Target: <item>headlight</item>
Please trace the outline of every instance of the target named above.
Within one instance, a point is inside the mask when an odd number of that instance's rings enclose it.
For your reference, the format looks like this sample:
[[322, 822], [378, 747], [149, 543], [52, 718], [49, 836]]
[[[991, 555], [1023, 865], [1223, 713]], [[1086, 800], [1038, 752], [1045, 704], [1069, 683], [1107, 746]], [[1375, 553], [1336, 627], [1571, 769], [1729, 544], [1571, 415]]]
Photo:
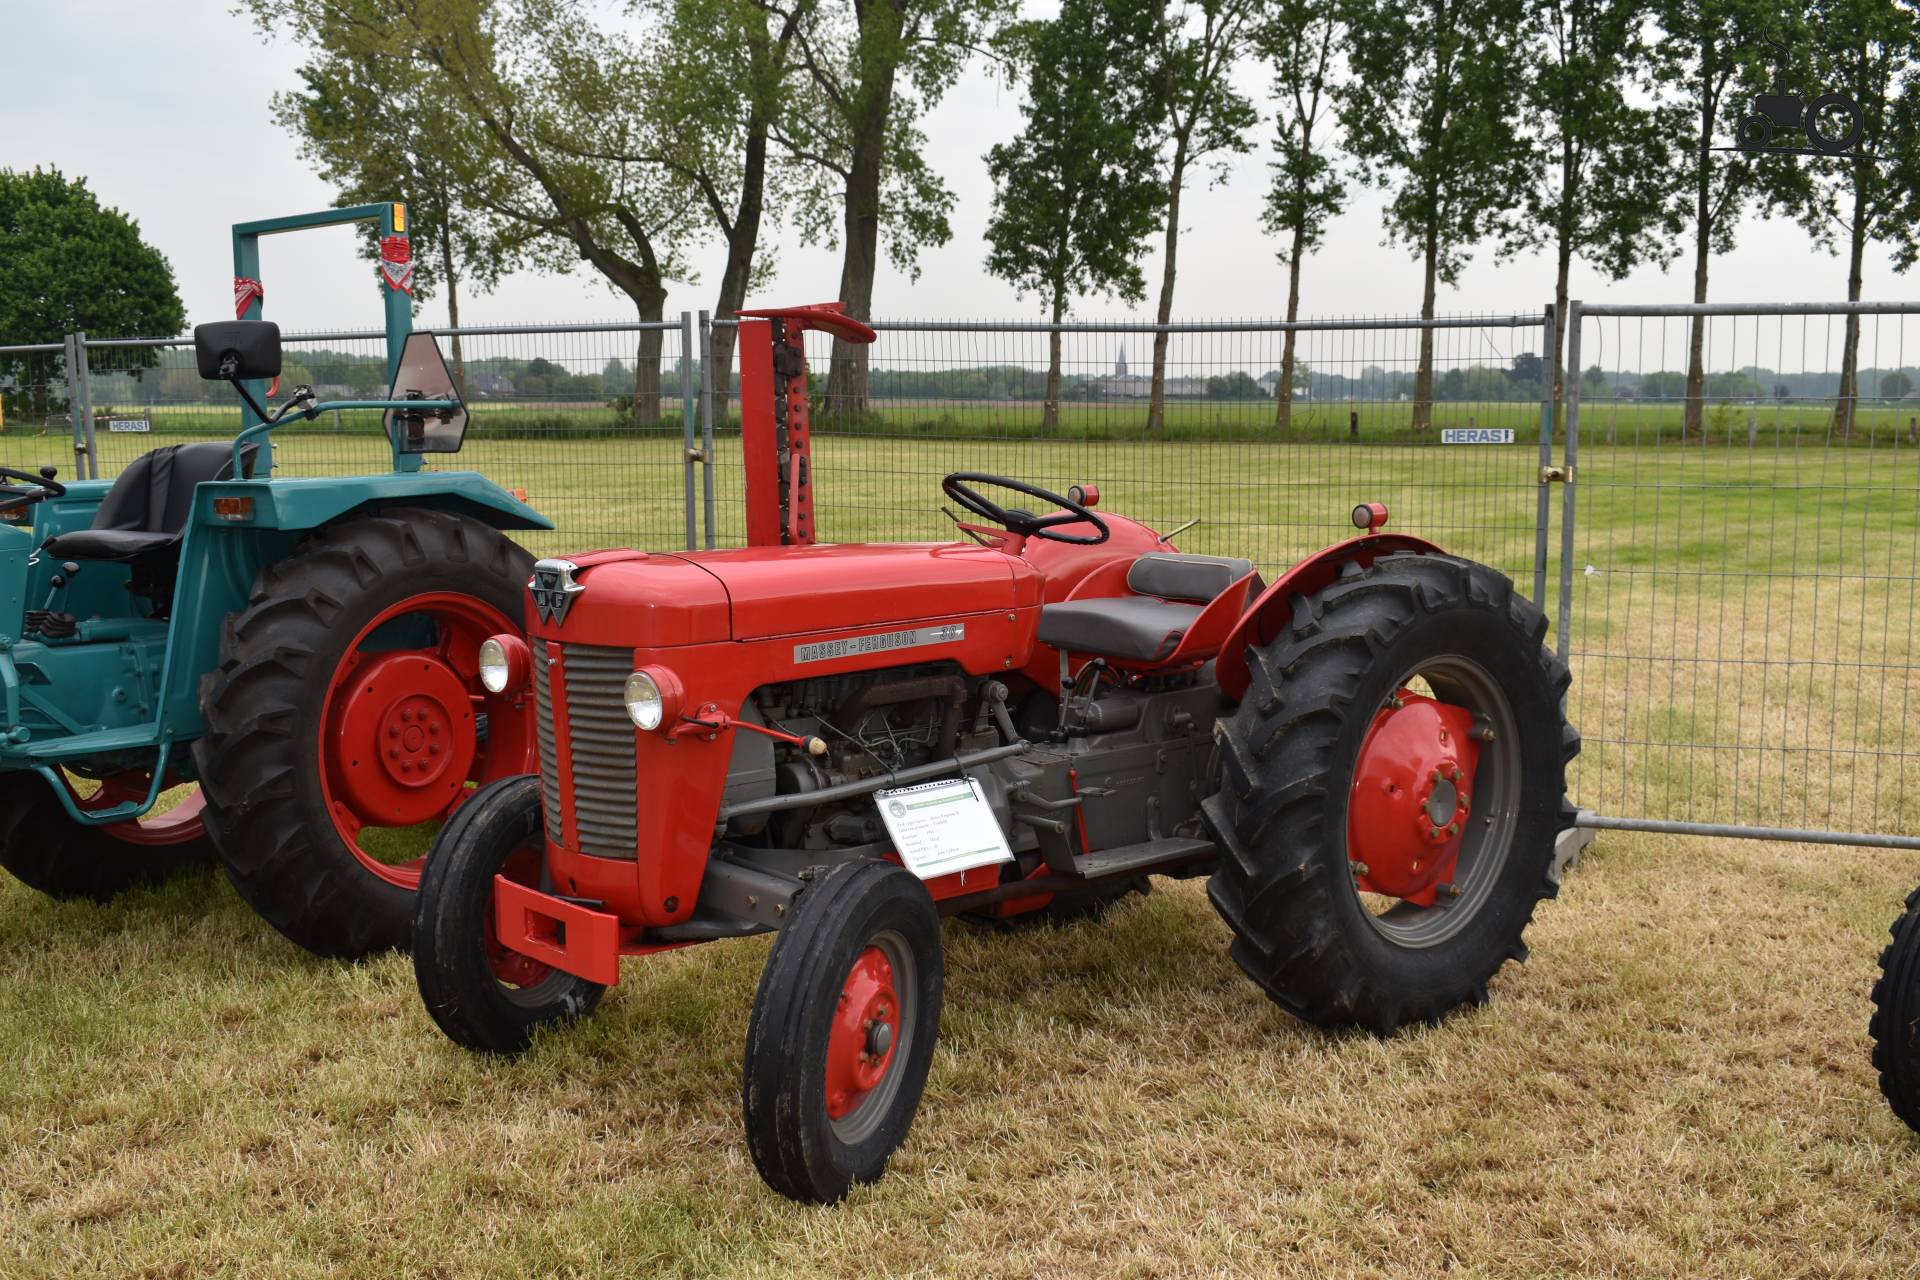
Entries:
[[517, 691], [525, 685], [531, 664], [531, 655], [525, 643], [518, 636], [498, 635], [484, 640], [478, 649], [478, 666], [481, 683], [489, 693], [499, 694]]
[[664, 702], [660, 688], [648, 671], [635, 671], [627, 680], [624, 689], [624, 700], [628, 714], [638, 728], [647, 731], [659, 730], [664, 718]]
[[623, 697], [627, 712], [635, 725], [641, 730], [651, 732], [666, 728], [670, 736], [679, 717], [683, 698], [683, 688], [677, 676], [665, 666], [650, 666], [634, 671], [625, 682]]

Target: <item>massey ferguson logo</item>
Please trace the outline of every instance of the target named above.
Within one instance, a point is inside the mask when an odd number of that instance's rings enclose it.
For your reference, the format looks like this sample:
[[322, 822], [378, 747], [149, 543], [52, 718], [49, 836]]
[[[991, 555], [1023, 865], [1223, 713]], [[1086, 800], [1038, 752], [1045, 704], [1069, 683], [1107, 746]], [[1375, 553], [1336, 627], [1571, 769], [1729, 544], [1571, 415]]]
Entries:
[[537, 612], [541, 620], [556, 625], [562, 624], [574, 596], [586, 590], [584, 585], [576, 583], [572, 576], [579, 568], [570, 561], [562, 559], [543, 559], [536, 562], [529, 588]]

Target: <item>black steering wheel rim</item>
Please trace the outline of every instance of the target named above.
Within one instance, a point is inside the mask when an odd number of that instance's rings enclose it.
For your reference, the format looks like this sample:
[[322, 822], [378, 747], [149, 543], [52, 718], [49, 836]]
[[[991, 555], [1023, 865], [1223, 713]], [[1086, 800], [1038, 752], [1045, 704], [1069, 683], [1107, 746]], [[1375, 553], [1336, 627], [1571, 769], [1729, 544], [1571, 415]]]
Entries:
[[[1106, 542], [1110, 536], [1110, 530], [1103, 520], [1084, 504], [1025, 482], [988, 473], [956, 472], [945, 476], [941, 483], [943, 492], [966, 510], [1021, 537], [1034, 537], [1074, 545], [1095, 545]], [[972, 489], [973, 484], [987, 484], [1038, 499], [1060, 509], [1053, 515], [1037, 517], [1023, 511], [1010, 511]], [[1092, 535], [1072, 535], [1053, 531], [1059, 526], [1080, 522], [1090, 523], [1098, 533]]]
[[31, 488], [22, 488], [11, 485], [0, 485], [0, 512], [30, 505], [50, 497], [65, 496], [66, 488], [49, 477], [25, 472], [0, 466], [0, 477], [25, 481]]

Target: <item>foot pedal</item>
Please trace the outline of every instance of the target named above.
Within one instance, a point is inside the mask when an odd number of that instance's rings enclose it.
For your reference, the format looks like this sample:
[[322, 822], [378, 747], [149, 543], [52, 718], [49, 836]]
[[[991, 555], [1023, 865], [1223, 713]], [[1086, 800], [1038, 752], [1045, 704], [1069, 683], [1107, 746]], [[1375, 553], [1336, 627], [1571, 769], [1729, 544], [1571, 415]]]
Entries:
[[1217, 853], [1217, 845], [1207, 840], [1179, 837], [1169, 837], [1092, 853], [1074, 859], [1075, 869], [1082, 878], [1093, 880], [1127, 873], [1140, 874], [1193, 862]]

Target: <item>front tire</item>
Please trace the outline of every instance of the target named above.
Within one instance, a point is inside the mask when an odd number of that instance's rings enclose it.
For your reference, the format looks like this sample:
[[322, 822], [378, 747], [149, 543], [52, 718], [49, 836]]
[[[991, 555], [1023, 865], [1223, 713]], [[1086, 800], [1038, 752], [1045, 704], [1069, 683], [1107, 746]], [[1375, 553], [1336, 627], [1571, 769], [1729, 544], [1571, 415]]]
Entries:
[[1269, 645], [1247, 650], [1251, 683], [1238, 708], [1217, 724], [1223, 784], [1202, 810], [1224, 856], [1209, 882], [1209, 896], [1234, 933], [1230, 956], [1279, 1006], [1312, 1023], [1361, 1026], [1383, 1034], [1486, 999], [1486, 983], [1507, 959], [1525, 959], [1523, 936], [1537, 902], [1557, 892], [1551, 872], [1556, 838], [1575, 816], [1565, 797], [1565, 769], [1580, 741], [1560, 710], [1569, 672], [1543, 643], [1546, 618], [1497, 571], [1438, 554], [1384, 556], [1368, 569], [1354, 565], [1315, 597], [1292, 597], [1289, 623]]
[[538, 1028], [586, 1016], [595, 1008], [605, 988], [503, 947], [495, 929], [494, 880], [501, 873], [522, 884], [537, 885], [544, 856], [544, 823], [537, 776], [523, 776], [496, 781], [478, 791], [443, 828], [430, 855], [418, 898], [418, 915], [414, 933], [414, 968], [419, 989], [431, 1017], [450, 1038], [469, 1048], [506, 1055], [524, 1051]]
[[743, 1109], [746, 1139], [756, 1167], [770, 1188], [796, 1201], [827, 1204], [841, 1200], [854, 1184], [877, 1180], [910, 1126], [928, 1075], [938, 1030], [943, 981], [939, 915], [924, 885], [903, 867], [873, 860], [837, 864], [800, 892], [769, 956], [751, 1013], [743, 1074]]
[[[198, 818], [198, 796], [191, 796], [176, 809], [184, 812], [105, 826], [90, 826], [73, 821], [47, 782], [33, 772], [0, 773], [0, 865], [29, 887], [58, 899], [85, 899], [104, 903], [133, 888], [160, 884], [179, 872], [212, 865], [217, 855]], [[110, 778], [93, 797], [75, 799], [84, 810], [95, 796], [116, 802], [129, 794]]]
[[1874, 1009], [1868, 1030], [1873, 1044], [1872, 1061], [1879, 1073], [1880, 1088], [1896, 1115], [1915, 1131], [1920, 1131], [1920, 889], [1906, 899], [1905, 911], [1890, 929], [1892, 940], [1879, 959], [1881, 974], [1872, 991]]
[[226, 619], [218, 668], [202, 678], [205, 732], [193, 748], [207, 799], [206, 820], [236, 890], [260, 915], [294, 942], [319, 955], [351, 957], [408, 944], [423, 860], [420, 833], [404, 830], [442, 821], [468, 796], [468, 786], [534, 770], [531, 715], [523, 703], [484, 694], [477, 672], [477, 648], [488, 635], [522, 631], [531, 557], [496, 530], [467, 517], [423, 509], [398, 509], [341, 521], [317, 532], [293, 554], [261, 572], [244, 611]]

